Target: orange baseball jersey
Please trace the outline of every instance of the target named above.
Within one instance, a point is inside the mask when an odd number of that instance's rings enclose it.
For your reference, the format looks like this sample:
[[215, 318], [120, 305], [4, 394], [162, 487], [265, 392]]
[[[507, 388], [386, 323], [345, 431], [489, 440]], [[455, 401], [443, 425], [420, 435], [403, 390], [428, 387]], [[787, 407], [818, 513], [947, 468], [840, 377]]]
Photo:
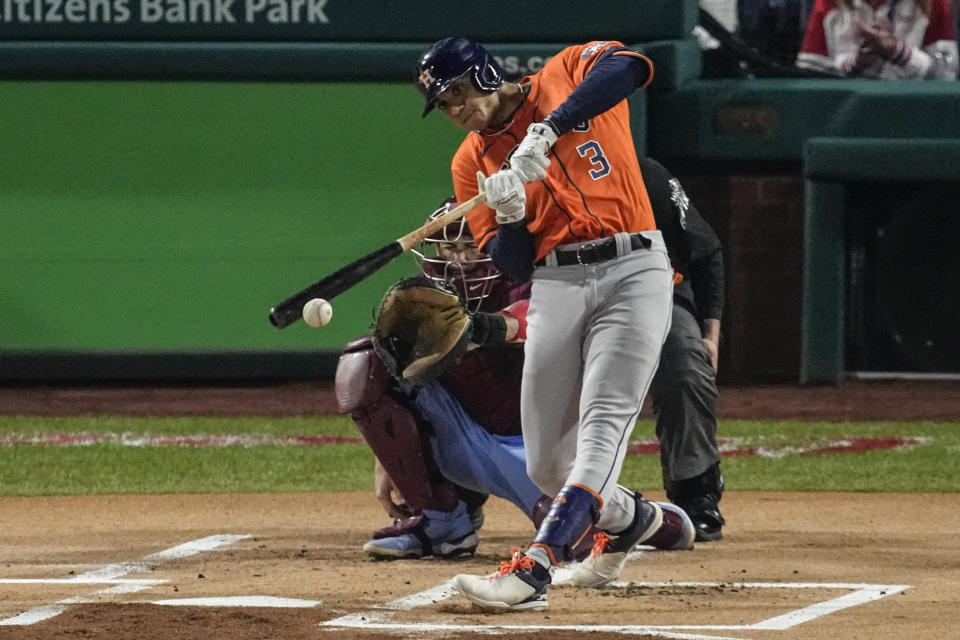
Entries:
[[[642, 179], [631, 134], [627, 101], [623, 100], [611, 109], [575, 127], [558, 139], [549, 155], [551, 162], [545, 180], [526, 185], [528, 229], [534, 235], [536, 259], [542, 258], [557, 245], [607, 237], [619, 232], [637, 232], [656, 229], [649, 198]], [[509, 158], [525, 135], [530, 124], [541, 121], [563, 102], [583, 80], [587, 72], [604, 51], [624, 45], [615, 41], [599, 41], [567, 48], [549, 60], [540, 72], [520, 81], [529, 83], [529, 95], [505, 129], [495, 132], [470, 132], [452, 159], [452, 174], [457, 199], [462, 202], [477, 194], [477, 170], [489, 175], [508, 167]], [[482, 249], [497, 230], [494, 209], [482, 205], [466, 215], [478, 246]], [[639, 57], [653, 67], [647, 58], [636, 52], [625, 50], [611, 53]]]

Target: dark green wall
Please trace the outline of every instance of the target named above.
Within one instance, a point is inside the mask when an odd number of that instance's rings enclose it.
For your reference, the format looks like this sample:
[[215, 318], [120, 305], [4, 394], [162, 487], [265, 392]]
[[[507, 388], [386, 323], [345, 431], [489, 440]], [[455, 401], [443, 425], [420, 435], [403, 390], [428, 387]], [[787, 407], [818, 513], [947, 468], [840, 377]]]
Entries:
[[698, 80], [686, 82], [673, 91], [653, 92], [649, 100], [649, 147], [652, 155], [663, 160], [719, 162], [727, 166], [732, 162], [801, 162], [804, 142], [813, 137], [957, 139], [960, 135], [960, 83], [935, 81], [892, 82], [861, 79], [813, 79], [751, 78]]
[[450, 191], [449, 160], [462, 135], [440, 117], [420, 119], [421, 98], [410, 85], [389, 83], [313, 84], [284, 83], [0, 82], [0, 227], [4, 244], [0, 259], [0, 350], [44, 349], [92, 351], [338, 349], [350, 338], [365, 332], [383, 289], [415, 267], [410, 255], [400, 258], [364, 284], [334, 300], [334, 322], [319, 332], [300, 323], [280, 332], [266, 318], [271, 306], [319, 277], [417, 227]]

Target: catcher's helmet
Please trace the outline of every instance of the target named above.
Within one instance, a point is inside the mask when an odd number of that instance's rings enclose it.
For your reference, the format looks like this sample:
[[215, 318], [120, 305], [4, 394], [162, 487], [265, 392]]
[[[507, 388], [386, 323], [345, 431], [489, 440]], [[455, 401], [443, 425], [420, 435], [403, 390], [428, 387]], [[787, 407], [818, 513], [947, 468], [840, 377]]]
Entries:
[[449, 37], [438, 41], [422, 55], [416, 69], [414, 81], [427, 101], [422, 115], [425, 116], [433, 109], [438, 96], [456, 81], [469, 73], [474, 84], [478, 90], [489, 92], [499, 89], [503, 85], [504, 71], [489, 52], [481, 45], [463, 37]]
[[[464, 217], [447, 224], [428, 238], [419, 246], [411, 249], [419, 263], [422, 273], [433, 282], [453, 288], [460, 296], [467, 308], [472, 311], [477, 311], [485, 298], [490, 294], [495, 280], [502, 274], [493, 264], [490, 257], [479, 251], [457, 254], [453, 260], [450, 255], [443, 255], [443, 244], [457, 243], [467, 244], [475, 250], [476, 246], [469, 225]], [[426, 222], [430, 222], [458, 205], [456, 199], [451, 197], [441, 203], [440, 207], [429, 216]]]

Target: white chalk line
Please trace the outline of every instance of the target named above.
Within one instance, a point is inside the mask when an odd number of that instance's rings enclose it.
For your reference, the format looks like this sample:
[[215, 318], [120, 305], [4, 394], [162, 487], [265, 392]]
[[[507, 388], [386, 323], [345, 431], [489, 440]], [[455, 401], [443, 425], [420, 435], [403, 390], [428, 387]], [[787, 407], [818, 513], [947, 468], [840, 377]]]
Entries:
[[37, 584], [60, 585], [83, 584], [113, 584], [118, 585], [127, 584], [132, 585], [136, 584], [153, 585], [165, 583], [165, 580], [133, 579], [124, 579], [120, 578], [110, 579], [83, 578], [78, 576], [73, 578], [18, 578], [0, 579], [0, 584], [21, 585]]
[[908, 589], [911, 585], [888, 585], [861, 583], [795, 583], [715, 582], [613, 582], [609, 586], [613, 588], [639, 587], [662, 588], [774, 589], [839, 589], [852, 591], [839, 597], [814, 604], [751, 624], [735, 625], [516, 625], [500, 624], [474, 625], [431, 623], [398, 623], [389, 621], [396, 611], [407, 611], [444, 600], [458, 594], [451, 581], [379, 606], [378, 611], [350, 614], [320, 623], [322, 627], [349, 628], [415, 633], [454, 631], [474, 631], [479, 633], [549, 631], [603, 632], [642, 636], [657, 635], [678, 640], [742, 640], [746, 639], [701, 633], [719, 631], [750, 631], [771, 630], [782, 631], [838, 611], [880, 599]]
[[233, 607], [257, 607], [280, 608], [310, 608], [320, 605], [322, 601], [259, 595], [257, 596], [240, 596], [206, 597], [158, 600], [150, 603], [155, 605], [170, 606]]
[[859, 590], [844, 595], [834, 599], [819, 603], [772, 618], [752, 626], [753, 629], [774, 630], [783, 630], [831, 613], [879, 599], [902, 591], [910, 587], [908, 585], [860, 585]]
[[227, 534], [219, 534], [184, 543], [168, 549], [148, 555], [143, 558], [144, 562], [153, 563], [162, 560], [179, 559], [231, 545], [243, 539], [252, 537], [248, 534], [239, 535]]
[[159, 552], [147, 555], [139, 562], [108, 564], [83, 573], [69, 579], [8, 579], [0, 580], [0, 584], [88, 584], [115, 585], [86, 596], [77, 596], [64, 599], [52, 604], [37, 606], [13, 616], [0, 621], [0, 625], [6, 626], [19, 625], [30, 625], [56, 616], [66, 611], [69, 605], [97, 602], [104, 596], [120, 594], [135, 593], [166, 582], [165, 580], [147, 580], [121, 579], [125, 575], [145, 572], [160, 561], [187, 557], [226, 546], [251, 536], [245, 535], [218, 534], [181, 544]]
[[[508, 625], [504, 624], [478, 625], [419, 623], [401, 625], [368, 620], [362, 627], [366, 631], [376, 630], [393, 633], [404, 632], [418, 638], [428, 632], [474, 632], [490, 635], [500, 635], [496, 632], [517, 632], [524, 633], [536, 631], [550, 631], [603, 632], [614, 633], [631, 636], [652, 636], [683, 640], [746, 640], [741, 638], [693, 633], [672, 632], [658, 626], [568, 625]], [[336, 628], [346, 628], [344, 624], [331, 625], [329, 621], [319, 624]], [[355, 625], [350, 628], [356, 628], [360, 625]]]

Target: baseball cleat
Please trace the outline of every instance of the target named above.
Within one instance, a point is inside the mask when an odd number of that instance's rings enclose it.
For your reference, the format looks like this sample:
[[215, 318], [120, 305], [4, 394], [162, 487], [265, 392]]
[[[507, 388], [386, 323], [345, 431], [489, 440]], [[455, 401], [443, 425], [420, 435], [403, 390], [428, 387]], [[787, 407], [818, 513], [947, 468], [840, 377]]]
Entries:
[[601, 531], [595, 534], [592, 554], [582, 561], [572, 566], [570, 583], [578, 587], [601, 587], [618, 578], [627, 560], [629, 554], [637, 544], [653, 537], [662, 526], [664, 517], [663, 511], [660, 505], [635, 496], [636, 507], [637, 511], [633, 522], [629, 528], [615, 537]]
[[681, 508], [673, 504], [665, 502], [657, 502], [663, 512], [663, 523], [653, 536], [643, 541], [642, 544], [661, 550], [688, 550], [693, 548], [696, 535], [695, 525], [686, 512]]
[[416, 559], [428, 556], [451, 557], [474, 553], [478, 545], [478, 537], [462, 502], [453, 512], [445, 512], [425, 509], [422, 515], [403, 520], [392, 526], [377, 531], [372, 539], [363, 545], [363, 550], [374, 559], [382, 560], [401, 559]]
[[522, 552], [518, 547], [513, 547], [511, 561], [502, 563], [498, 572], [488, 576], [481, 576], [461, 574], [454, 577], [453, 582], [461, 594], [473, 603], [483, 608], [497, 610], [541, 610], [547, 607], [546, 587], [551, 583], [550, 572]]

